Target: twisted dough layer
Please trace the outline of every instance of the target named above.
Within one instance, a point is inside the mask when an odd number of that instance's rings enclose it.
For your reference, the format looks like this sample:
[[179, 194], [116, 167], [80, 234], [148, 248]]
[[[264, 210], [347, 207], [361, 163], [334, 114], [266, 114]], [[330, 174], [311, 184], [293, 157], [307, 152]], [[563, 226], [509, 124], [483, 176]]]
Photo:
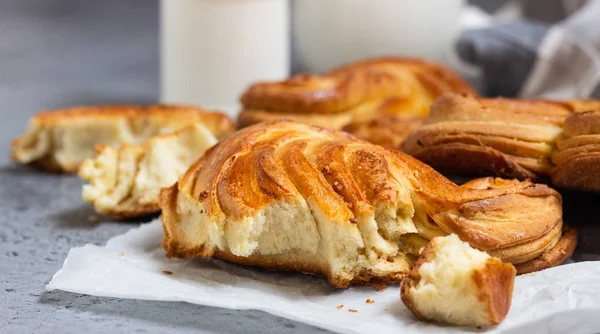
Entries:
[[162, 191], [161, 204], [165, 234], [163, 244], [169, 256], [178, 258], [213, 257], [239, 263], [277, 269], [286, 269], [325, 275], [335, 286], [346, 287], [352, 284], [392, 283], [401, 279], [408, 271], [419, 248], [433, 237], [454, 233], [472, 246], [489, 252], [508, 262], [525, 263], [554, 247], [561, 234], [562, 219], [561, 196], [546, 186], [524, 182], [487, 179], [464, 187], [457, 186], [424, 164], [404, 154], [359, 140], [348, 134], [288, 121], [258, 124], [242, 130], [216, 145], [193, 165], [175, 185]]
[[553, 183], [559, 186], [569, 188], [596, 192], [600, 192], [600, 111], [590, 111], [571, 115], [565, 120], [563, 135], [557, 142], [557, 149], [552, 156], [552, 160], [556, 166], [549, 172]]
[[281, 82], [268, 82], [253, 84], [241, 97], [243, 109], [239, 116], [239, 125], [246, 126], [263, 121], [284, 118], [334, 129], [338, 129], [351, 122], [360, 122], [382, 117], [402, 115], [426, 116], [433, 100], [445, 92], [453, 91], [474, 94], [476, 93], [454, 73], [441, 65], [421, 60], [405, 58], [380, 58], [355, 63], [339, 68], [323, 75], [314, 75], [302, 74]]
[[494, 99], [481, 99], [453, 94], [446, 94], [438, 99], [432, 106], [430, 116], [423, 126], [415, 130], [407, 137], [402, 146], [404, 151], [438, 169], [453, 173], [473, 175], [493, 175], [523, 179], [529, 178], [540, 180], [546, 177], [554, 165], [551, 159], [557, 139], [561, 136], [563, 122], [568, 115], [587, 110], [583, 108], [600, 108], [600, 101], [585, 100], [577, 101], [516, 100], [498, 98]]
[[153, 136], [170, 133], [193, 123], [202, 122], [217, 138], [223, 138], [234, 130], [233, 122], [225, 115], [217, 112], [208, 112], [200, 108], [174, 105], [136, 106], [103, 106], [75, 107], [67, 109], [47, 111], [40, 113], [31, 119], [26, 133], [14, 139], [12, 144], [13, 158], [16, 162], [55, 172], [76, 172], [84, 159], [95, 157], [95, 146], [100, 144], [115, 148], [123, 144], [141, 145]]

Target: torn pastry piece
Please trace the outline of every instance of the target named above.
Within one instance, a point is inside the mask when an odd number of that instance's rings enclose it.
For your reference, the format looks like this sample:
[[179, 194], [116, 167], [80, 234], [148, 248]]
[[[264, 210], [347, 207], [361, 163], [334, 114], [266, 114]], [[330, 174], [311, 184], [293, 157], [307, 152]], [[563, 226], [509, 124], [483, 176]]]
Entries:
[[451, 91], [475, 94], [474, 90], [461, 80], [459, 76], [444, 66], [423, 60], [404, 58], [379, 58], [349, 64], [322, 75], [301, 74], [281, 82], [263, 82], [252, 85], [241, 97], [243, 108], [239, 116], [238, 123], [243, 127], [259, 122], [283, 118], [334, 129], [339, 129], [352, 122], [361, 122], [380, 118], [400, 116], [426, 116], [433, 100], [442, 94]]
[[76, 107], [42, 112], [31, 119], [26, 133], [12, 141], [13, 158], [16, 162], [55, 172], [76, 172], [83, 160], [94, 157], [95, 153], [95, 145], [100, 144], [115, 148], [123, 144], [141, 145], [151, 137], [169, 133], [196, 122], [201, 122], [218, 138], [223, 138], [235, 130], [232, 120], [222, 113], [206, 111], [196, 107], [170, 105], [138, 106], [122, 106]]
[[479, 183], [468, 187], [456, 185], [426, 165], [400, 152], [365, 142], [345, 133], [289, 121], [278, 121], [258, 124], [241, 130], [216, 145], [196, 162], [172, 187], [162, 189], [160, 203], [165, 234], [163, 244], [168, 256], [174, 258], [217, 258], [241, 264], [324, 275], [336, 287], [347, 287], [354, 284], [388, 284], [400, 281], [408, 272], [420, 246], [435, 237], [454, 233], [474, 247], [491, 253], [495, 251], [502, 260], [521, 263], [529, 261], [551, 249], [561, 237], [562, 219], [562, 202], [558, 193], [544, 185], [536, 185], [529, 181], [499, 182], [489, 185]]
[[426, 122], [407, 137], [402, 146], [404, 151], [437, 169], [451, 173], [471, 175], [492, 175], [512, 178], [542, 180], [546, 178], [553, 165], [551, 157], [556, 141], [562, 133], [562, 126], [566, 117], [572, 113], [584, 111], [578, 108], [600, 107], [600, 101], [583, 100], [577, 101], [520, 100], [497, 98], [492, 100], [458, 95], [449, 93], [441, 97], [432, 105], [430, 116]]
[[552, 183], [561, 187], [580, 190], [596, 192], [600, 192], [600, 108], [599, 111], [591, 111], [573, 114], [568, 117], [565, 121], [563, 135], [556, 141], [557, 151], [553, 153], [552, 160], [556, 166], [550, 172]]
[[104, 145], [97, 146], [97, 156], [93, 159], [87, 159], [82, 165], [79, 172], [79, 176], [90, 183], [83, 186], [82, 198], [86, 201], [93, 204], [96, 211], [102, 214], [112, 215], [120, 219], [151, 214], [160, 211], [159, 202], [160, 189], [171, 185], [209, 148], [218, 141], [202, 123], [196, 123], [187, 126], [173, 133], [152, 138], [143, 145], [132, 145], [126, 144], [117, 149]]
[[516, 270], [513, 265], [504, 262], [483, 252], [470, 247], [468, 243], [461, 241], [455, 234], [443, 237], [437, 237], [431, 240], [423, 250], [416, 264], [411, 270], [409, 275], [401, 282], [401, 299], [416, 317], [420, 319], [441, 322], [458, 325], [475, 326], [497, 325], [505, 318], [509, 311], [511, 304]]

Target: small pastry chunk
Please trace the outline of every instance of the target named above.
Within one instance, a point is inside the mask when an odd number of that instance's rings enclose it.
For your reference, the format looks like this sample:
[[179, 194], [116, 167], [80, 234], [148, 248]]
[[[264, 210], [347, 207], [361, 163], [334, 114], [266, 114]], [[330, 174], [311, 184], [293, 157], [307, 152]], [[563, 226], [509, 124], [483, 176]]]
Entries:
[[484, 252], [471, 248], [468, 243], [461, 241], [456, 234], [443, 237], [437, 237], [431, 240], [423, 250], [416, 265], [412, 268], [409, 275], [401, 282], [401, 299], [417, 318], [459, 325], [476, 326], [494, 325], [499, 324], [506, 316], [510, 308], [516, 271], [513, 265], [504, 263], [499, 259], [492, 257]]
[[391, 57], [366, 60], [350, 64], [321, 75], [300, 74], [281, 82], [263, 82], [252, 85], [241, 97], [242, 109], [238, 121], [241, 127], [268, 120], [287, 119], [333, 129], [340, 129], [344, 126], [354, 122], [363, 122], [376, 119], [411, 116], [426, 116], [434, 99], [446, 92], [461, 92], [475, 95], [475, 91], [470, 87], [456, 74], [444, 66], [424, 60]]
[[217, 112], [208, 112], [198, 107], [158, 105], [144, 107], [143, 106], [118, 106], [76, 107], [42, 112], [31, 119], [26, 133], [14, 139], [12, 145], [14, 161], [52, 172], [76, 172], [85, 159], [94, 157], [96, 145], [100, 144], [115, 148], [123, 144], [141, 145], [153, 136], [170, 133], [190, 124], [201, 122], [218, 138], [223, 138], [234, 130], [233, 122], [225, 115]]
[[160, 211], [158, 203], [161, 188], [172, 185], [207, 149], [215, 144], [217, 140], [205, 126], [200, 123], [195, 123], [173, 133], [152, 138], [143, 145], [139, 146], [126, 144], [117, 149], [104, 145], [97, 145], [97, 156], [93, 159], [87, 159], [82, 165], [79, 172], [79, 176], [90, 183], [83, 186], [82, 198], [86, 201], [93, 204], [97, 212], [102, 214], [113, 215], [120, 219], [151, 214]]

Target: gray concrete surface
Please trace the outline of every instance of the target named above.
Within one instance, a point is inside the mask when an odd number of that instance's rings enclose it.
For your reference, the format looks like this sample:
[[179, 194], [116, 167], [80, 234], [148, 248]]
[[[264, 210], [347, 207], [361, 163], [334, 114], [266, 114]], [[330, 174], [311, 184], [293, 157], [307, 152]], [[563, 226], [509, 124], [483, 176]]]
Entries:
[[0, 333], [160, 333], [164, 332], [191, 333], [264, 333], [272, 332], [318, 333], [322, 330], [257, 311], [239, 311], [205, 307], [183, 303], [156, 302], [93, 297], [63, 292], [45, 293], [43, 287], [60, 267], [70, 248], [88, 243], [103, 244], [111, 237], [125, 232], [137, 223], [121, 224], [109, 222], [89, 223], [87, 217], [94, 212], [80, 200], [80, 181], [74, 176], [46, 175], [12, 165], [8, 160], [10, 139], [23, 131], [30, 116], [41, 109], [61, 107], [77, 104], [94, 104], [128, 102], [154, 102], [158, 97], [157, 22], [157, 2], [148, 0], [113, 0], [91, 1], [63, 0], [0, 0]]

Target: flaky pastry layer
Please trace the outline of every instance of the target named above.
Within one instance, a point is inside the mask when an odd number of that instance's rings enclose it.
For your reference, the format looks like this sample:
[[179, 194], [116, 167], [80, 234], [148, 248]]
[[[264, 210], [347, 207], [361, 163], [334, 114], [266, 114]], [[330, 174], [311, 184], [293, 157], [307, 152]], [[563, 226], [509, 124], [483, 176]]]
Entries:
[[438, 99], [432, 106], [430, 116], [423, 126], [411, 132], [402, 145], [404, 151], [438, 169], [452, 173], [472, 175], [492, 175], [525, 179], [544, 180], [553, 168], [552, 155], [556, 148], [556, 144], [563, 131], [563, 123], [567, 116], [585, 111], [579, 108], [600, 108], [600, 101], [585, 100], [575, 101], [522, 100], [498, 98], [494, 99], [484, 99], [452, 94], [446, 94]]
[[556, 166], [549, 172], [553, 183], [554, 184], [561, 187], [594, 192], [600, 192], [600, 110], [572, 114], [565, 121], [563, 134], [557, 141], [557, 149], [552, 156], [552, 160]]

